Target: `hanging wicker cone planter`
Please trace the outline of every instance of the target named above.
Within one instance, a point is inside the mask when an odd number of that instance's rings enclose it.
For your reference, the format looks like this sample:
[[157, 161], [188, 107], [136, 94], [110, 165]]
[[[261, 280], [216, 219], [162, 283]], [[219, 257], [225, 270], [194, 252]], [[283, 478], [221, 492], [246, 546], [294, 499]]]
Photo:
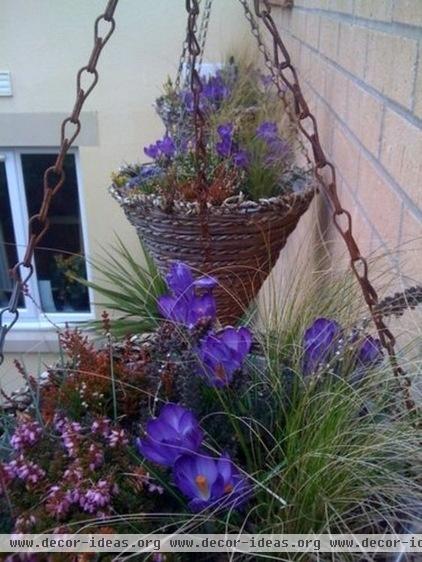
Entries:
[[153, 258], [162, 274], [167, 273], [172, 262], [179, 260], [187, 264], [199, 274], [208, 273], [217, 276], [219, 285], [215, 291], [220, 322], [233, 323], [241, 316], [254, 298], [275, 264], [290, 234], [296, 227], [300, 218], [309, 206], [315, 191], [313, 184], [310, 180], [305, 189], [258, 202], [242, 201], [237, 197], [226, 200], [223, 205], [210, 207], [206, 219], [207, 234], [204, 234], [203, 221], [199, 214], [198, 203], [175, 202], [171, 212], [166, 211], [163, 199], [159, 196], [145, 195], [129, 196], [126, 190], [115, 185], [111, 186], [111, 193], [123, 208], [129, 221], [136, 229], [139, 237]]

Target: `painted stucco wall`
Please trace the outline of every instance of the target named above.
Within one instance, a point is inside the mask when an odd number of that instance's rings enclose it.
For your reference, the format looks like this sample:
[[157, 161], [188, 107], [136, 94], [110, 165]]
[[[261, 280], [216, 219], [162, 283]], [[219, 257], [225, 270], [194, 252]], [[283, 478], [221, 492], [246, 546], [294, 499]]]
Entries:
[[[84, 111], [91, 112], [82, 121], [82, 128], [87, 127], [81, 138], [80, 155], [82, 179], [83, 208], [87, 219], [88, 254], [94, 255], [114, 240], [115, 232], [139, 255], [139, 247], [134, 231], [108, 193], [110, 173], [126, 161], [135, 161], [143, 155], [142, 148], [163, 134], [152, 105], [168, 75], [175, 76], [186, 28], [185, 0], [121, 0], [116, 11], [116, 31], [102, 53], [98, 66], [100, 77], [98, 85], [87, 101]], [[58, 145], [60, 118], [71, 112], [74, 103], [76, 71], [87, 62], [93, 41], [93, 22], [106, 6], [106, 0], [0, 0], [0, 69], [12, 72], [13, 97], [0, 97], [0, 149], [6, 145], [50, 146], [55, 138]], [[214, 0], [205, 55], [207, 62], [220, 62], [231, 49], [243, 49], [251, 38], [238, 3], [225, 0]], [[46, 333], [19, 334], [16, 329], [12, 338], [25, 340], [24, 358], [31, 365], [36, 365], [39, 359], [37, 352], [46, 350], [55, 344], [54, 334], [50, 344], [45, 344]], [[0, 367], [3, 385], [14, 385], [16, 372], [11, 363], [14, 354], [7, 354], [6, 364]]]

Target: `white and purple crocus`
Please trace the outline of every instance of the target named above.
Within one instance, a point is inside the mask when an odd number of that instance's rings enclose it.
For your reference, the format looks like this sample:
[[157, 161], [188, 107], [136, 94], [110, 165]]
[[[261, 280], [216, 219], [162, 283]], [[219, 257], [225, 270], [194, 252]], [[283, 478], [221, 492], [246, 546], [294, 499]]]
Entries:
[[204, 434], [192, 412], [177, 404], [168, 403], [162, 408], [159, 416], [147, 423], [145, 439], [137, 439], [137, 448], [139, 453], [148, 460], [165, 467], [173, 469], [173, 482], [187, 498], [192, 511], [198, 511], [212, 507], [222, 507], [237, 508], [247, 501], [251, 493], [251, 485], [227, 455], [216, 458], [210, 456], [201, 449]]

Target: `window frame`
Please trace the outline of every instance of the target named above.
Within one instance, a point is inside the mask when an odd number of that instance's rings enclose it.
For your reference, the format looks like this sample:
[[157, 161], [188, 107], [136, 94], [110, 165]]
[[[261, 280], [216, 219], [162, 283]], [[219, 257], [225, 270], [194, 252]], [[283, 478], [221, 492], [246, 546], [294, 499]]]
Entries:
[[[23, 154], [58, 154], [59, 147], [0, 147], [0, 154], [4, 159], [12, 219], [18, 258], [21, 262], [24, 256], [27, 242], [28, 220], [28, 214], [21, 156]], [[14, 327], [14, 331], [25, 330], [47, 330], [52, 328], [52, 323], [61, 327], [68, 323], [77, 323], [91, 320], [95, 318], [92, 289], [88, 287], [88, 294], [90, 306], [90, 312], [42, 312], [29, 298], [24, 297], [25, 308], [19, 308], [20, 319]], [[67, 152], [74, 156], [81, 227], [81, 232], [85, 256], [89, 255], [89, 247], [88, 228], [79, 152], [77, 148], [72, 148]], [[28, 283], [29, 291], [35, 301], [41, 308], [36, 269], [33, 259], [34, 274]], [[88, 260], [86, 263], [87, 279], [92, 279], [92, 269]]]

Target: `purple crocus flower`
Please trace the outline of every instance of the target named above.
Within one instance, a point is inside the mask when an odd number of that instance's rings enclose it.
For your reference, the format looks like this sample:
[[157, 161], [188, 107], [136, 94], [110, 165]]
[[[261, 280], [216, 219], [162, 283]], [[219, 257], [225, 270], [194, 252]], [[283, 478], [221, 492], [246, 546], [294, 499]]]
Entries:
[[216, 285], [216, 280], [209, 276], [201, 277], [195, 281], [189, 267], [185, 264], [181, 262], [174, 262], [166, 278], [168, 285], [173, 294], [160, 296], [157, 303], [161, 314], [167, 319], [179, 324], [192, 328], [196, 326], [200, 321], [213, 321], [216, 316], [216, 303], [211, 291]]
[[277, 138], [278, 134], [278, 128], [276, 122], [264, 121], [257, 127], [256, 131], [257, 137], [267, 141]]
[[252, 341], [252, 334], [247, 328], [243, 327], [238, 329], [231, 327], [226, 327], [218, 332], [208, 334], [202, 341], [198, 350], [198, 355], [200, 362], [201, 375], [204, 376], [209, 384], [218, 387], [223, 387], [229, 384], [232, 380], [234, 373], [241, 368], [247, 354], [249, 353]]
[[247, 168], [249, 164], [249, 158], [248, 154], [245, 150], [241, 149], [235, 153], [233, 157], [233, 161], [236, 166], [240, 168]]
[[305, 332], [303, 340], [304, 347], [303, 366], [303, 374], [308, 375], [316, 371], [321, 364], [328, 361], [331, 356], [335, 351], [336, 344], [342, 331], [341, 327], [336, 321], [325, 318], [317, 318]]
[[224, 504], [231, 507], [241, 507], [249, 499], [252, 492], [251, 482], [244, 476], [226, 453], [221, 456], [217, 461], [218, 469], [224, 480], [224, 491], [225, 495], [224, 500]]
[[220, 141], [216, 143], [216, 148], [217, 152], [221, 157], [226, 158], [231, 156], [235, 147], [233, 140], [233, 135], [234, 127], [232, 123], [225, 123], [218, 126], [217, 131], [220, 138]]
[[174, 143], [170, 136], [166, 135], [162, 140], [157, 141], [157, 147], [158, 147], [160, 151], [162, 156], [164, 156], [168, 158], [172, 158], [175, 154], [175, 152], [176, 148]]
[[206, 99], [210, 103], [214, 106], [218, 106], [222, 101], [228, 97], [230, 91], [221, 74], [218, 74], [214, 76], [210, 76], [208, 80], [204, 83], [203, 88], [202, 94]]
[[380, 341], [376, 339], [369, 335], [366, 335], [360, 345], [357, 357], [357, 366], [363, 368], [368, 368], [373, 367], [380, 363], [383, 358], [383, 354]]
[[276, 137], [271, 139], [267, 140], [268, 153], [265, 159], [265, 165], [269, 166], [273, 166], [277, 164], [281, 160], [286, 160], [292, 156], [292, 149], [290, 144], [284, 140], [278, 137]]
[[158, 464], [166, 466], [172, 466], [178, 457], [182, 454], [191, 451], [197, 451], [202, 443], [203, 437], [203, 433], [193, 413], [179, 405], [175, 404], [166, 404], [162, 409], [159, 416], [156, 419], [148, 421], [146, 429], [146, 436], [143, 440], [138, 438], [136, 443], [139, 453], [149, 460]]
[[156, 159], [158, 158], [160, 151], [158, 146], [156, 142], [155, 144], [151, 144], [148, 146], [144, 147], [144, 151], [145, 155], [155, 160]]
[[216, 305], [214, 297], [210, 294], [206, 294], [198, 296], [196, 295], [189, 299], [182, 297], [174, 297], [166, 295], [159, 298], [158, 303], [159, 312], [167, 319], [177, 324], [183, 325], [191, 329], [195, 327], [200, 321], [211, 321], [215, 319], [216, 315]]
[[220, 505], [229, 508], [238, 507], [248, 498], [251, 489], [245, 478], [241, 475], [239, 471], [233, 464], [228, 456], [219, 459], [197, 454], [186, 454], [181, 456], [176, 460], [173, 471], [173, 478], [175, 483], [180, 490], [189, 500], [189, 506], [192, 511], [197, 512], [210, 507], [216, 507]]
[[189, 297], [194, 294], [194, 277], [189, 267], [182, 262], [178, 262], [173, 263], [169, 272], [166, 276], [166, 280], [169, 287], [175, 296], [179, 296], [183, 295]]
[[233, 123], [228, 122], [222, 124], [218, 126], [217, 131], [217, 132], [222, 140], [227, 139], [231, 140], [233, 135], [234, 127]]

